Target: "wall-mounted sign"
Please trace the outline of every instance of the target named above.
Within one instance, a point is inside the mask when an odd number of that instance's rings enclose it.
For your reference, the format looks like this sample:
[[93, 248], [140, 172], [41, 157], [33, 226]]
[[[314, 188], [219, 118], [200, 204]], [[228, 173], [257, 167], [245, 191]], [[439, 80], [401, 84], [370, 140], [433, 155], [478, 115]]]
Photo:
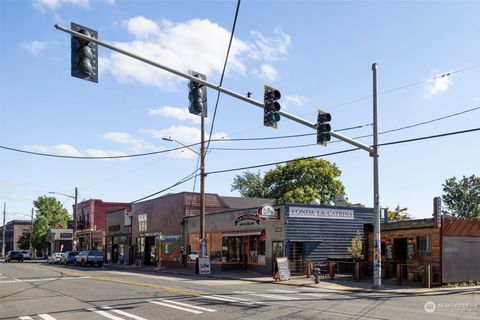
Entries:
[[415, 244], [411, 243], [412, 244], [408, 244], [407, 249], [407, 259], [409, 259], [410, 260], [415, 258]]
[[442, 215], [441, 208], [441, 197], [434, 197], [433, 201], [434, 215], [433, 213], [434, 221], [434, 226], [438, 228], [442, 227], [441, 226], [441, 213]]
[[279, 219], [279, 218], [275, 210], [272, 206], [268, 205], [264, 205], [260, 207], [259, 206], [257, 214], [259, 218], [263, 220]]
[[72, 233], [60, 233], [60, 239], [72, 239]]
[[386, 259], [388, 260], [392, 260], [393, 258], [393, 245], [391, 244], [387, 244], [385, 247]]
[[323, 208], [301, 207], [289, 207], [289, 217], [300, 218], [317, 218], [324, 219], [322, 218], [331, 219], [335, 219], [354, 220], [354, 210], [342, 209]]
[[241, 215], [235, 219], [234, 223], [234, 227], [243, 226], [250, 226], [255, 224], [259, 226], [260, 226], [261, 219], [256, 215], [252, 214], [243, 214], [245, 215]]

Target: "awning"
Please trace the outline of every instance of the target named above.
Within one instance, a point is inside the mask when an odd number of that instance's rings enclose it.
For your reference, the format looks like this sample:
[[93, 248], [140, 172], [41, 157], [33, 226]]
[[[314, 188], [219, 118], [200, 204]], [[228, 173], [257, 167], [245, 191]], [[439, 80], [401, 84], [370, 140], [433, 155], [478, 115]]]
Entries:
[[245, 231], [247, 232], [230, 233], [224, 233], [223, 232], [222, 237], [237, 237], [242, 236], [257, 235], [261, 235], [261, 231]]

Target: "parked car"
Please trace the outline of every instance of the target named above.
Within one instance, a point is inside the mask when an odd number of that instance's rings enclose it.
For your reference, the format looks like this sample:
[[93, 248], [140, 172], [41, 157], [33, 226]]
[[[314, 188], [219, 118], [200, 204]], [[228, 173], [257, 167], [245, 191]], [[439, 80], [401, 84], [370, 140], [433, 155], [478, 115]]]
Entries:
[[68, 265], [69, 264], [75, 264], [76, 262], [76, 256], [80, 253], [76, 251], [68, 251], [64, 253], [60, 260], [60, 264]]
[[25, 250], [21, 250], [21, 252], [23, 255], [25, 260], [30, 260], [32, 258], [31, 253], [30, 251]]
[[20, 261], [18, 262], [22, 262], [24, 261], [24, 257], [21, 251], [13, 250], [12, 250], [8, 252], [5, 258], [5, 262], [10, 262], [13, 260]]
[[48, 257], [47, 261], [49, 264], [53, 264], [60, 263], [62, 256], [63, 258], [63, 253], [61, 253], [57, 252], [52, 254]]
[[82, 266], [93, 265], [103, 266], [104, 260], [103, 252], [94, 250], [90, 250], [88, 251], [81, 251], [76, 257], [76, 264], [78, 264]]

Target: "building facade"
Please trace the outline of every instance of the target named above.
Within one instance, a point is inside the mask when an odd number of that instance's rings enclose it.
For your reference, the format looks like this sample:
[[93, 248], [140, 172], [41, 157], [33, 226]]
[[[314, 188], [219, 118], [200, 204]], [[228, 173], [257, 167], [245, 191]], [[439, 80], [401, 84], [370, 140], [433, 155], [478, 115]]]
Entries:
[[[381, 240], [382, 272], [385, 279], [400, 277], [408, 281], [425, 281], [426, 267], [431, 266], [431, 283], [438, 284], [452, 282], [475, 281], [480, 280], [480, 225], [480, 219], [469, 219], [444, 216], [436, 222], [433, 218], [402, 221], [385, 223], [381, 225]], [[366, 259], [371, 262], [373, 255], [373, 225], [365, 225], [366, 247], [369, 248]]]
[[[183, 192], [182, 193], [170, 194], [153, 199], [133, 204], [132, 209], [132, 240], [135, 246], [135, 263], [143, 265], [156, 265], [160, 267], [177, 267], [182, 266], [185, 258], [182, 237], [182, 222], [184, 217], [196, 215], [200, 214], [200, 193]], [[264, 199], [257, 199], [234, 197], [223, 197], [216, 194], [205, 194], [205, 208], [207, 215], [215, 212], [228, 210], [234, 208], [243, 208], [255, 206], [260, 206], [261, 204], [270, 203], [270, 200]]]
[[[32, 225], [30, 220], [12, 220], [5, 224], [5, 254], [11, 250], [16, 250], [20, 249], [19, 245], [19, 241], [22, 236], [29, 236]], [[3, 237], [1, 237], [3, 233], [3, 225], [0, 229], [0, 242], [1, 243], [0, 248], [2, 248], [3, 244]]]
[[47, 250], [47, 254], [50, 255], [56, 252], [62, 252], [71, 251], [73, 247], [73, 229], [60, 229], [52, 228], [48, 230], [46, 237]]
[[107, 263], [124, 264], [131, 264], [133, 256], [133, 248], [131, 240], [131, 227], [132, 213], [125, 209], [113, 211], [106, 213], [106, 247], [105, 251]]
[[[232, 210], [210, 214], [206, 216], [207, 253], [211, 260], [212, 270], [248, 269], [267, 274], [272, 274], [276, 257], [288, 257], [292, 272], [305, 272], [307, 261], [318, 262], [323, 262], [327, 259], [347, 255], [347, 248], [351, 245], [351, 241], [357, 232], [362, 232], [364, 224], [373, 222], [373, 209], [361, 207], [323, 206], [296, 204], [287, 204], [272, 206], [263, 206], [240, 210]], [[192, 267], [199, 248], [199, 216], [184, 218], [183, 231], [184, 244], [187, 263]]]
[[110, 211], [127, 209], [126, 210], [130, 211], [132, 206], [128, 203], [112, 202], [104, 202], [98, 199], [90, 199], [77, 204], [76, 214], [77, 220], [77, 224], [76, 243], [76, 250], [88, 250], [92, 249], [104, 251], [105, 246], [105, 213]]

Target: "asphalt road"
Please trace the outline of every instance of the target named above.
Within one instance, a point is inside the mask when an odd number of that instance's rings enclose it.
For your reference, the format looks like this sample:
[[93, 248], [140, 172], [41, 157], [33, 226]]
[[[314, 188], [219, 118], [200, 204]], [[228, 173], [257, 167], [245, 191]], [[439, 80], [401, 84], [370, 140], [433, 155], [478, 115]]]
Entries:
[[168, 319], [202, 319], [206, 320], [221, 319], [421, 319], [480, 319], [480, 293], [476, 292], [461, 293], [455, 292], [417, 295], [366, 293], [353, 293], [312, 288], [249, 282], [237, 280], [206, 279], [200, 280], [194, 277], [169, 275], [155, 275], [104, 269], [91, 267], [87, 268], [56, 266], [34, 263], [0, 263], [0, 320], [5, 319], [104, 319], [118, 320], [127, 319], [141, 320]]

